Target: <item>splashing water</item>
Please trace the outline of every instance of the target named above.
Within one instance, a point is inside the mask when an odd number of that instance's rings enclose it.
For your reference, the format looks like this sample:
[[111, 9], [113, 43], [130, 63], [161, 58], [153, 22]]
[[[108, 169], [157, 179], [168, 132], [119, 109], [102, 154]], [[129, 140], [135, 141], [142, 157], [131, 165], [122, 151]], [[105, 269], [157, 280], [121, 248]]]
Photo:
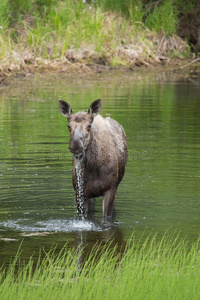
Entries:
[[76, 159], [75, 157], [75, 167], [77, 180], [76, 193], [77, 208], [77, 212], [78, 216], [84, 217], [85, 209], [85, 205], [84, 186], [83, 172], [82, 163], [83, 160], [81, 159]]
[[35, 233], [35, 235], [39, 235], [42, 233], [63, 232], [67, 232], [96, 231], [96, 232], [110, 229], [110, 227], [106, 224], [93, 223], [93, 222], [82, 219], [78, 220], [74, 219], [57, 219], [51, 218], [47, 220], [35, 221], [31, 218], [29, 219], [21, 218], [20, 218], [16, 220], [9, 220], [1, 222], [0, 223], [0, 229], [3, 231], [10, 229], [8, 230], [15, 230], [21, 232], [25, 233], [23, 234]]

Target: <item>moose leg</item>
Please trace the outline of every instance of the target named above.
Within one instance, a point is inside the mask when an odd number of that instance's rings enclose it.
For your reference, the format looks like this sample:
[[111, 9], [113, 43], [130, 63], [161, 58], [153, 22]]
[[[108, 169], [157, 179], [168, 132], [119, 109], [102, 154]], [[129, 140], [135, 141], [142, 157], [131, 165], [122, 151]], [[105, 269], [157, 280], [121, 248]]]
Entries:
[[86, 211], [94, 211], [95, 209], [95, 198], [90, 198], [86, 199]]
[[106, 217], [112, 216], [113, 209], [114, 205], [114, 201], [116, 192], [116, 189], [113, 189], [106, 191], [104, 195], [103, 202], [103, 216]]

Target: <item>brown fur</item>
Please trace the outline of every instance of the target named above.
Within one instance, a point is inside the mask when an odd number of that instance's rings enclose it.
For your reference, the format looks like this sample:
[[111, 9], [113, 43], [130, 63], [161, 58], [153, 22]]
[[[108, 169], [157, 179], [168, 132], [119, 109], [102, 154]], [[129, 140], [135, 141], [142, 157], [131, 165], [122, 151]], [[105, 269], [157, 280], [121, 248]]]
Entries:
[[[121, 125], [111, 118], [104, 118], [99, 115], [94, 114], [93, 112], [87, 113], [80, 112], [76, 114], [71, 114], [69, 118], [70, 134], [70, 149], [75, 155], [83, 152], [82, 165], [84, 184], [84, 194], [86, 203], [90, 203], [92, 198], [103, 196], [103, 216], [106, 217], [112, 215], [115, 196], [118, 186], [124, 175], [127, 158], [127, 142], [125, 133]], [[73, 160], [73, 184], [75, 191], [77, 187], [77, 180], [74, 159]], [[96, 100], [94, 103], [101, 100]]]

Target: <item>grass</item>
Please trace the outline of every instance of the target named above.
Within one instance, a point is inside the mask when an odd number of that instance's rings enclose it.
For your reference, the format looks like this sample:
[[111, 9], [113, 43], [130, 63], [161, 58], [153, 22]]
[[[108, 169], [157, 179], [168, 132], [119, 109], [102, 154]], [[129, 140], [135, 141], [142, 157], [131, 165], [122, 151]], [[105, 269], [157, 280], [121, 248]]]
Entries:
[[48, 253], [42, 261], [38, 260], [36, 267], [33, 268], [34, 263], [32, 258], [26, 265], [18, 265], [19, 257], [16, 258], [7, 271], [1, 270], [1, 277], [0, 294], [3, 299], [91, 299], [168, 299], [197, 299], [199, 292], [200, 276], [199, 278], [200, 256], [199, 241], [192, 246], [190, 248], [185, 241], [172, 236], [165, 235], [159, 243], [156, 237], [149, 237], [142, 243], [134, 241], [134, 238], [130, 239], [124, 251], [122, 253], [116, 245], [113, 249], [110, 243], [100, 247], [96, 245], [84, 263], [82, 261], [82, 252], [65, 248], [58, 254], [53, 250]]
[[122, 13], [128, 17], [131, 21], [133, 25], [138, 23], [142, 23], [151, 30], [158, 32], [162, 32], [169, 35], [176, 33], [177, 26], [178, 22], [178, 6], [175, 5], [174, 1], [170, 0], [161, 1], [160, 3], [151, 1], [135, 0], [126, 1], [122, 0], [100, 0], [102, 1], [97, 0], [97, 3], [101, 4], [106, 10], [115, 10]]
[[[90, 70], [82, 64], [98, 64], [115, 67], [121, 65], [132, 68], [136, 65], [147, 65], [170, 60], [174, 56], [187, 56], [189, 52], [189, 46], [174, 35], [177, 25], [177, 9], [172, 0], [163, 1], [152, 9], [151, 3], [147, 5], [141, 0], [129, 0], [125, 1], [107, 0], [97, 1], [87, 0], [66, 0], [62, 1], [48, 0], [1, 0], [0, 5], [0, 57], [1, 61], [0, 78], [3, 74], [9, 77], [11, 73], [21, 73], [36, 72], [40, 70], [55, 70], [60, 68], [62, 72], [71, 71], [74, 66], [75, 73], [78, 70], [74, 63], [78, 64], [85, 72]], [[163, 36], [166, 36], [165, 43], [163, 43]]]
[[175, 33], [176, 31], [177, 26], [178, 22], [178, 12], [176, 8], [175, 8], [172, 0], [167, 0], [169, 1], [164, 1], [162, 5], [160, 6], [156, 6], [152, 12], [150, 13], [146, 19], [145, 23], [148, 28], [157, 32], [158, 32], [162, 31], [166, 33], [166, 35], [171, 35]]

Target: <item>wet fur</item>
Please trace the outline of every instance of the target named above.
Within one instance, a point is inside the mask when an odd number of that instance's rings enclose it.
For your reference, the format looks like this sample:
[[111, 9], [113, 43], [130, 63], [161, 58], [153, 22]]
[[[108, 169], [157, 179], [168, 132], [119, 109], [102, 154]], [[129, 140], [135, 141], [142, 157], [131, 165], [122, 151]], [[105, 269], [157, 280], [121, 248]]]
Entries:
[[99, 115], [101, 108], [101, 100], [98, 99], [92, 103], [88, 109], [88, 113], [80, 112], [73, 114], [70, 105], [66, 102], [62, 100], [59, 100], [59, 109], [62, 115], [66, 117], [69, 123], [68, 126], [70, 133], [69, 149], [73, 154], [73, 177], [72, 175], [73, 184], [76, 194], [77, 210], [80, 211], [80, 204], [78, 198], [78, 188], [75, 164], [75, 160], [78, 159], [81, 164], [83, 182], [84, 200], [87, 207], [93, 206], [95, 197], [103, 196], [103, 216], [107, 217], [112, 215], [116, 191], [118, 186], [124, 175], [127, 158], [127, 141], [125, 133], [121, 125], [111, 118], [104, 118]]
[[[127, 142], [125, 133], [121, 125], [120, 125], [114, 120], [110, 118], [104, 118], [97, 114], [92, 124], [90, 135], [90, 142], [85, 152], [83, 163], [84, 185], [84, 192], [87, 203], [87, 199], [104, 196], [107, 191], [111, 191], [112, 197], [111, 203], [108, 203], [107, 208], [105, 207], [106, 203], [104, 204], [103, 215], [111, 215], [113, 210], [114, 199], [117, 187], [124, 175], [127, 158]], [[76, 191], [77, 182], [74, 162], [73, 164], [73, 186]], [[78, 112], [76, 116], [76, 120], [80, 120], [81, 116]]]

